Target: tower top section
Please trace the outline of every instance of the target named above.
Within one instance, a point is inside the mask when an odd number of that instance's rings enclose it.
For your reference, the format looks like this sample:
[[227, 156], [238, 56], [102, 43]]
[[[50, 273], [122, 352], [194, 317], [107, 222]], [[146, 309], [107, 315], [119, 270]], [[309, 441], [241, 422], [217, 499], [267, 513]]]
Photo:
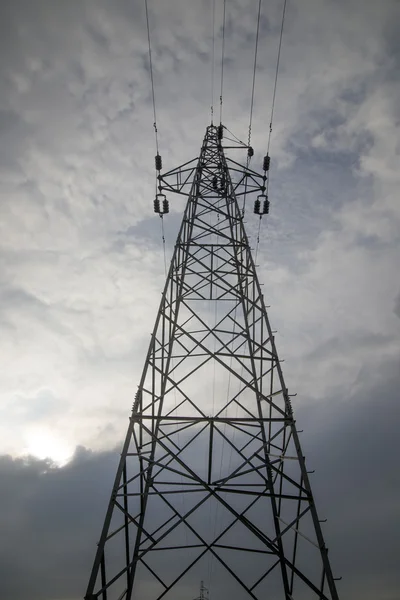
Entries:
[[[171, 192], [182, 194], [186, 196], [199, 195], [212, 199], [216, 202], [222, 198], [235, 198], [242, 203], [241, 213], [244, 217], [247, 200], [254, 200], [254, 212], [261, 217], [269, 212], [268, 187], [268, 176], [270, 164], [270, 159], [268, 155], [264, 156], [262, 173], [258, 172], [250, 167], [251, 160], [254, 154], [253, 148], [231, 135], [225, 126], [212, 124], [207, 126], [199, 156], [167, 172], [157, 171], [157, 186], [158, 192], [156, 198], [157, 206], [162, 206], [162, 203], [168, 202], [167, 198]], [[246, 160], [244, 164], [225, 155], [225, 150], [246, 152]], [[161, 157], [156, 156], [156, 167], [161, 164]], [[155, 210], [162, 215], [162, 211]]]

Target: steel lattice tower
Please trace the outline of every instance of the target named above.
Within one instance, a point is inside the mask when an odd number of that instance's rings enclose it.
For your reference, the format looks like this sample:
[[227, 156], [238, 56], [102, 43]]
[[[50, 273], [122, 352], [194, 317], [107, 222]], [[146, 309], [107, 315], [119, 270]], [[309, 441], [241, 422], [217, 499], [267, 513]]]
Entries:
[[337, 594], [301, 448], [290, 401], [244, 225], [237, 197], [252, 194], [265, 199], [267, 170], [262, 175], [226, 157], [222, 145], [223, 127], [208, 126], [199, 157], [158, 177], [161, 206], [166, 191], [182, 193], [188, 197], [136, 397], [85, 599], [191, 600], [201, 578], [205, 580], [211, 598], [310, 600], [314, 598], [338, 600]]

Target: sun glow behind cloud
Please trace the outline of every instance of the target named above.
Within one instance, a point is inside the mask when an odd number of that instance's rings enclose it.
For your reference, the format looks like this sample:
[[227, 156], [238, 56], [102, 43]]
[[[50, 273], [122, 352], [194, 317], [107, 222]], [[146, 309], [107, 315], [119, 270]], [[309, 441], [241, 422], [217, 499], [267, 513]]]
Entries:
[[72, 459], [74, 452], [74, 447], [61, 438], [56, 435], [49, 430], [42, 428], [29, 431], [26, 437], [26, 445], [21, 454], [23, 456], [32, 456], [40, 460], [49, 459], [58, 466], [64, 466]]

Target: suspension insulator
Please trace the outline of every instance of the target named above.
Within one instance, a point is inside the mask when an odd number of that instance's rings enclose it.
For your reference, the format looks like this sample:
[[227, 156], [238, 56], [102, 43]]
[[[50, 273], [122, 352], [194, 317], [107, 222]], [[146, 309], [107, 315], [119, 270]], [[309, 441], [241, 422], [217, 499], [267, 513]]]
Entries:
[[166, 201], [166, 197], [165, 194], [161, 193], [157, 193], [154, 202], [154, 210], [155, 212], [160, 214], [164, 214], [165, 210], [164, 209], [164, 202]]
[[252, 147], [250, 146], [248, 147], [248, 151], [247, 153], [249, 158], [250, 158], [254, 155], [254, 151]]
[[223, 127], [224, 126], [220, 125], [218, 127], [218, 140], [222, 140], [223, 138]]
[[160, 155], [158, 153], [155, 157], [155, 166], [156, 170], [160, 171], [162, 168], [162, 159]]
[[266, 155], [263, 160], [263, 170], [265, 171], [269, 171], [270, 165], [270, 159], [269, 155]]
[[213, 189], [217, 191], [218, 189], [218, 180], [217, 176], [214, 176], [212, 182]]
[[162, 204], [163, 208], [163, 214], [168, 214], [169, 212], [169, 202], [165, 197]]
[[263, 203], [263, 214], [269, 214], [269, 209], [270, 203], [268, 199], [269, 198], [266, 198]]
[[254, 213], [256, 214], [260, 214], [261, 202], [258, 198], [254, 201]]

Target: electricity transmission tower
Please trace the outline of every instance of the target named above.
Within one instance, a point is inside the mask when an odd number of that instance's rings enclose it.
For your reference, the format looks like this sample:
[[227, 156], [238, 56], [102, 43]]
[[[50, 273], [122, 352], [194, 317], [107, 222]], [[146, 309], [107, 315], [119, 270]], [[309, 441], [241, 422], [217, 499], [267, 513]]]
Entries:
[[161, 176], [161, 159], [156, 157], [159, 189], [155, 204], [155, 212], [168, 212], [167, 192], [177, 192], [188, 197], [136, 397], [85, 599], [189, 600], [202, 579], [212, 598], [308, 600], [315, 599], [338, 600], [337, 594], [301, 448], [292, 409], [244, 225], [238, 197], [254, 194], [256, 214], [268, 212], [268, 201], [265, 193], [270, 158], [265, 157], [263, 175], [225, 157], [224, 127], [208, 126], [199, 157]]

